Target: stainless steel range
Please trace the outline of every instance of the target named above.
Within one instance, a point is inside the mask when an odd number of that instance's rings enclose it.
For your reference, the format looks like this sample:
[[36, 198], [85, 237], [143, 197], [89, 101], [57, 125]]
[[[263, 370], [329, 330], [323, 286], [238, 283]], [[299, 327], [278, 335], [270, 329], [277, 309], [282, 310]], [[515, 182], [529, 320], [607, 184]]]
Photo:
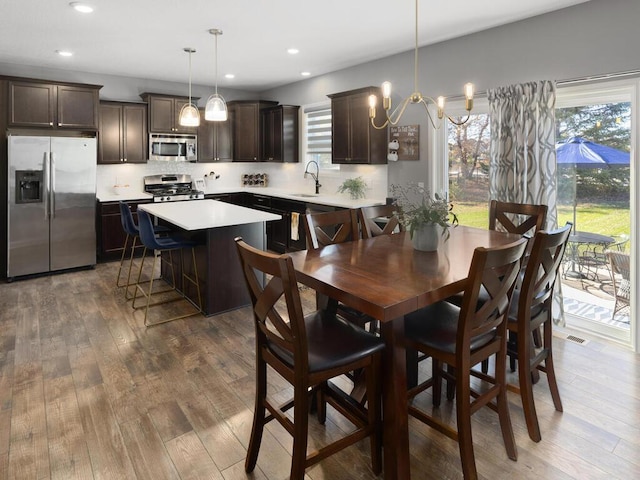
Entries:
[[204, 192], [192, 188], [192, 180], [191, 175], [185, 174], [166, 174], [162, 175], [152, 175], [144, 177], [144, 191], [153, 194], [153, 202], [164, 202], [205, 199]]

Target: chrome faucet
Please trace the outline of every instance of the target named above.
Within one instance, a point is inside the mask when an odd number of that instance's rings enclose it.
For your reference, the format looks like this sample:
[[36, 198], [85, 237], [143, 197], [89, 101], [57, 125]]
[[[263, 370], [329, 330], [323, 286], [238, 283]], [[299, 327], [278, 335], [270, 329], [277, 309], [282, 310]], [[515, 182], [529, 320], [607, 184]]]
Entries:
[[[322, 185], [319, 182], [319, 166], [317, 162], [315, 161], [309, 161], [306, 166], [305, 169], [304, 174], [304, 178], [307, 178], [307, 175], [311, 175], [312, 177], [315, 181], [315, 193], [319, 195], [319, 189]], [[315, 174], [309, 171], [309, 165], [311, 164], [315, 164], [316, 168], [316, 172]]]

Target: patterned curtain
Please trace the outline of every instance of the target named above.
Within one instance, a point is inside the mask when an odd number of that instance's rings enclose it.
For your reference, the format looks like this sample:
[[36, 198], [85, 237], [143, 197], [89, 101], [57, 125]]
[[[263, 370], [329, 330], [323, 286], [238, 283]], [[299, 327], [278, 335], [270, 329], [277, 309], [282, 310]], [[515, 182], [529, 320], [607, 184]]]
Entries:
[[[556, 86], [554, 81], [538, 81], [492, 89], [488, 91], [490, 123], [490, 165], [489, 180], [490, 198], [506, 202], [540, 204], [548, 205], [547, 223], [546, 228], [557, 228], [557, 191], [555, 137], [555, 108]], [[564, 312], [562, 302], [561, 283], [558, 278], [554, 310], [554, 322], [564, 324]]]
[[548, 204], [547, 228], [557, 227], [556, 203], [557, 199], [555, 137], [555, 109], [556, 87], [553, 81], [539, 81], [490, 89], [488, 93], [491, 139], [490, 137], [490, 198], [507, 202], [541, 204]]

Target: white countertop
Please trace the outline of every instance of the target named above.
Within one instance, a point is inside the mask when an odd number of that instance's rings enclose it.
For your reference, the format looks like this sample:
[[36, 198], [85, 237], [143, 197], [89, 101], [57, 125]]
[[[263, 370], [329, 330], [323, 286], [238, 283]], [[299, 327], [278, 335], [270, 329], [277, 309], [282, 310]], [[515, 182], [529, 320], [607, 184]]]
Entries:
[[[379, 199], [367, 198], [354, 200], [345, 195], [333, 194], [322, 194], [316, 195], [311, 192], [307, 193], [300, 189], [292, 190], [270, 187], [238, 187], [234, 188], [230, 187], [208, 187], [204, 194], [218, 194], [244, 192], [262, 195], [308, 203], [312, 203], [343, 208], [358, 208], [366, 206], [379, 205], [385, 204], [385, 199]], [[101, 202], [145, 200], [153, 198], [150, 194], [146, 193], [135, 188], [120, 188], [117, 193], [113, 191], [100, 191], [97, 195], [97, 200]]]
[[280, 215], [239, 206], [215, 200], [192, 200], [175, 202], [140, 204], [138, 208], [181, 228], [188, 230], [198, 230], [278, 220], [282, 218]]

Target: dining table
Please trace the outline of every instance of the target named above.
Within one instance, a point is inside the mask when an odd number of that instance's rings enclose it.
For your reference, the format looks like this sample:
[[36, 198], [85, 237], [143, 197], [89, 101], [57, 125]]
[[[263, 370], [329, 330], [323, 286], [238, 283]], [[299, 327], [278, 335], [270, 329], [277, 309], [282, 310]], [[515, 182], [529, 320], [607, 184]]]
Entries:
[[442, 300], [465, 289], [475, 248], [501, 246], [518, 240], [520, 235], [457, 225], [446, 230], [436, 251], [425, 252], [414, 249], [409, 232], [405, 232], [331, 245], [315, 250], [306, 250], [290, 253], [298, 281], [322, 295], [356, 309], [380, 321], [380, 334], [385, 343], [382, 372], [383, 396], [383, 420], [384, 478], [409, 480], [411, 476], [409, 447], [406, 351], [402, 341], [404, 334], [404, 316], [421, 308]]

